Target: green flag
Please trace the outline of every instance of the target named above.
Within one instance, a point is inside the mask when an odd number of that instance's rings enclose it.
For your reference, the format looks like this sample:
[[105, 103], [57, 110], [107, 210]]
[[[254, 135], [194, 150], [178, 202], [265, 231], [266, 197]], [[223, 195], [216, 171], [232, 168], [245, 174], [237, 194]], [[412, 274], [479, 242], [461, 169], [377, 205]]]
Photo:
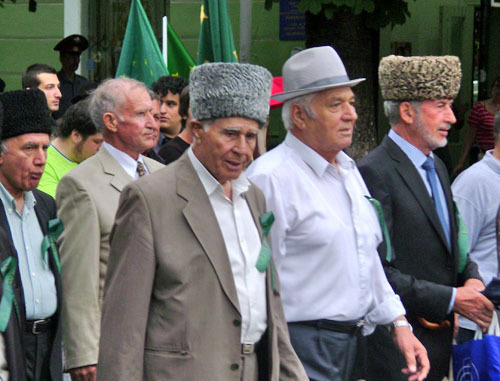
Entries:
[[200, 33], [198, 51], [197, 63], [202, 64], [208, 62], [237, 62], [238, 59], [234, 44], [232, 30], [227, 8], [226, 0], [202, 0], [200, 16]]
[[174, 76], [179, 76], [187, 80], [189, 79], [190, 70], [196, 65], [190, 55], [188, 54], [179, 38], [169, 23], [167, 25], [167, 42], [168, 40], [167, 49], [168, 71]]
[[116, 77], [126, 76], [144, 82], [148, 87], [158, 78], [164, 75], [168, 75], [168, 70], [165, 64], [155, 36], [152, 29], [145, 12], [139, 0], [132, 0], [130, 10], [129, 16], [121, 53], [116, 73]]

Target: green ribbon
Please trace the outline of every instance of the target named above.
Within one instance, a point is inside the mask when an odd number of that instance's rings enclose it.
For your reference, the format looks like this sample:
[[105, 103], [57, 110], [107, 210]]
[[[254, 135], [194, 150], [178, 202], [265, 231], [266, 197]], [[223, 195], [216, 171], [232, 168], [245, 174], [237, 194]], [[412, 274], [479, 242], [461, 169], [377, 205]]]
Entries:
[[13, 256], [11, 256], [6, 259], [0, 264], [0, 270], [3, 281], [3, 292], [0, 304], [0, 331], [5, 332], [9, 321], [12, 309], [12, 305], [14, 304], [17, 313], [18, 319], [20, 319], [19, 308], [14, 293], [13, 283], [17, 266], [17, 259]]
[[48, 233], [44, 236], [41, 247], [42, 253], [42, 257], [48, 264], [47, 254], [48, 256], [48, 250], [50, 247], [55, 262], [59, 273], [61, 272], [61, 268], [60, 261], [56, 244], [57, 240], [63, 231], [64, 227], [60, 219], [56, 218], [48, 221]]
[[263, 232], [263, 236], [261, 250], [256, 264], [256, 268], [261, 272], [265, 272], [268, 266], [271, 264], [271, 282], [274, 291], [275, 288], [275, 282], [274, 267], [272, 266], [271, 255], [271, 249], [270, 245], [268, 241], [268, 236], [275, 219], [274, 214], [270, 211], [263, 214], [259, 217], [259, 221]]
[[392, 250], [390, 238], [385, 220], [383, 210], [381, 205], [379, 201], [374, 198], [367, 196], [365, 196], [366, 199], [370, 201], [370, 202], [376, 210], [379, 222], [384, 238], [386, 245], [386, 258], [387, 262], [391, 262], [392, 256]]
[[460, 214], [457, 206], [455, 202], [453, 202], [454, 206], [454, 210], [455, 212], [458, 225], [458, 234], [457, 241], [459, 253], [458, 262], [458, 273], [462, 273], [464, 270], [466, 265], [469, 246], [468, 234], [466, 226]]

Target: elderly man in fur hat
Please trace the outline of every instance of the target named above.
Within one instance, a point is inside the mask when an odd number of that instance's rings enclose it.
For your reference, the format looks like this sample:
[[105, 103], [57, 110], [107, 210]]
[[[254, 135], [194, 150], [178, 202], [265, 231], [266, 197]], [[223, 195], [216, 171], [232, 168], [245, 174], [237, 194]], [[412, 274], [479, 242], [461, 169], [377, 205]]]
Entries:
[[288, 132], [284, 142], [275, 149], [256, 160], [246, 173], [263, 191], [269, 208], [275, 213], [276, 220], [271, 232], [273, 254], [282, 283], [283, 303], [293, 345], [311, 380], [322, 381], [338, 381], [351, 380], [359, 347], [360, 334], [369, 335], [379, 323], [390, 328], [395, 341], [408, 362], [400, 368], [414, 380], [424, 380], [428, 370], [428, 361], [423, 347], [413, 335], [404, 315], [406, 311], [386, 280], [377, 252], [377, 246], [382, 240], [382, 232], [376, 210], [368, 200], [369, 194], [353, 160], [342, 151], [351, 144], [353, 131], [357, 116], [354, 105], [355, 97], [351, 88], [365, 79], [350, 79], [337, 52], [330, 45], [305, 50], [289, 58], [283, 68], [284, 92], [272, 97], [284, 103], [282, 117]]
[[[456, 120], [451, 107], [460, 87], [461, 73], [459, 58], [453, 56], [431, 57], [410, 57], [390, 56], [382, 59], [379, 68], [379, 78], [386, 115], [392, 128], [379, 147], [367, 155], [359, 164], [359, 168], [372, 195], [381, 202], [394, 251], [393, 260], [387, 261], [383, 252], [382, 257], [388, 278], [396, 293], [400, 295], [415, 333], [427, 349], [431, 365], [429, 380], [441, 380], [448, 372], [456, 312], [474, 321], [485, 330], [491, 321], [493, 306], [479, 291], [484, 288], [476, 264], [470, 261], [467, 254], [467, 244], [462, 242], [459, 217], [455, 211], [448, 177], [444, 164], [431, 152], [436, 148], [446, 146], [449, 128]], [[369, 365], [371, 380], [397, 380], [402, 378], [398, 371], [402, 360], [390, 345], [390, 336], [383, 330], [378, 329], [369, 339]]]
[[[4, 283], [2, 302], [0, 307], [4, 308], [6, 303], [10, 308], [1, 311], [1, 324], [19, 324], [20, 339], [23, 350], [15, 352], [17, 343], [10, 340], [16, 336], [6, 333], [8, 359], [11, 372], [9, 379], [35, 381], [62, 380], [62, 360], [60, 318], [61, 294], [61, 282], [59, 272], [59, 260], [55, 245], [51, 245], [52, 226], [56, 226], [56, 206], [53, 198], [36, 189], [44, 170], [51, 131], [53, 124], [44, 94], [38, 89], [7, 92], [0, 95], [0, 101], [3, 105], [4, 114], [0, 160], [0, 238], [5, 247], [0, 253], [1, 270]], [[9, 286], [12, 299], [4, 298]], [[25, 370], [13, 365], [25, 363]]]
[[98, 374], [99, 380], [223, 380], [248, 381], [306, 380], [307, 376], [290, 343], [279, 294], [279, 284], [266, 239], [273, 215], [267, 212], [263, 194], [242, 174], [252, 157], [259, 129], [265, 123], [268, 113], [272, 76], [265, 68], [248, 64], [213, 63], [196, 67], [190, 74], [190, 100], [193, 117], [192, 126], [195, 142], [177, 161], [145, 179], [131, 183], [123, 190], [112, 236], [103, 307]]

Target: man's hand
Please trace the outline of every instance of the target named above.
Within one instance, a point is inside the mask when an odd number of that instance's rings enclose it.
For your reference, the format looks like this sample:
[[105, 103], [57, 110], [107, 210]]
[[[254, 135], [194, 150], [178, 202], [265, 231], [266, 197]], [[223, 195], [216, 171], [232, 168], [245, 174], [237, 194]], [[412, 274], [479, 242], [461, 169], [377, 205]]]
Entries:
[[[393, 339], [396, 346], [404, 356], [407, 364], [406, 368], [402, 369], [403, 373], [409, 376], [408, 381], [421, 381], [426, 378], [430, 368], [430, 364], [425, 347], [420, 342], [413, 334], [409, 327], [402, 326], [400, 327], [393, 328]], [[399, 318], [396, 320], [401, 320], [405, 318]]]
[[488, 328], [490, 324], [494, 307], [492, 303], [483, 295], [478, 291], [484, 289], [484, 284], [480, 281], [476, 279], [470, 279], [465, 283], [464, 287], [457, 288], [455, 303], [452, 310], [475, 322], [485, 332]]
[[96, 365], [87, 365], [89, 366], [85, 366], [71, 369], [69, 371], [72, 381], [96, 381], [97, 379], [96, 375], [97, 373], [97, 369]]

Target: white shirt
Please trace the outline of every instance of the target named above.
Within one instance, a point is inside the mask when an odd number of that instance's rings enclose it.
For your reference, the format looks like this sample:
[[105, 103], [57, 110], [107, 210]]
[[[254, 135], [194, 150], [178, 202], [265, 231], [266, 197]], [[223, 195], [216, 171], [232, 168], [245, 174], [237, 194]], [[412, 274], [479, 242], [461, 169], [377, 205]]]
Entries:
[[[497, 251], [496, 220], [497, 212], [500, 205], [500, 160], [494, 157], [491, 150], [486, 152], [482, 160], [476, 163], [463, 172], [457, 177], [452, 186], [453, 195], [461, 215], [467, 228], [469, 240], [469, 257], [477, 264], [485, 285], [489, 283], [493, 277], [499, 274]], [[469, 329], [475, 330], [478, 325], [459, 315], [460, 326]]]
[[257, 343], [267, 327], [267, 311], [265, 273], [258, 272], [256, 265], [261, 248], [260, 236], [248, 205], [243, 195], [250, 187], [250, 183], [243, 174], [237, 179], [232, 181], [232, 201], [226, 197], [220, 183], [216, 180], [196, 157], [189, 147], [188, 155], [209, 198], [223, 236], [230, 263], [238, 298], [239, 306], [242, 318], [241, 333], [241, 343]]
[[282, 299], [286, 317], [289, 322], [323, 319], [342, 321], [365, 319], [364, 334], [370, 334], [377, 324], [387, 324], [406, 313], [399, 298], [395, 295], [386, 278], [377, 251], [377, 246], [383, 239], [375, 209], [365, 197], [369, 193], [353, 160], [341, 151], [336, 157], [338, 170], [313, 150], [288, 132], [283, 143], [254, 162], [247, 171], [247, 176], [264, 191], [269, 209], [274, 213], [276, 220], [271, 230], [273, 255], [280, 278]]
[[107, 142], [103, 142], [103, 146], [110, 154], [120, 165], [130, 177], [134, 179], [138, 179], [139, 177], [137, 170], [137, 162], [141, 162], [145, 170], [146, 174], [150, 173], [147, 167], [144, 162], [142, 154], [139, 156], [137, 161], [127, 154], [119, 150]]

